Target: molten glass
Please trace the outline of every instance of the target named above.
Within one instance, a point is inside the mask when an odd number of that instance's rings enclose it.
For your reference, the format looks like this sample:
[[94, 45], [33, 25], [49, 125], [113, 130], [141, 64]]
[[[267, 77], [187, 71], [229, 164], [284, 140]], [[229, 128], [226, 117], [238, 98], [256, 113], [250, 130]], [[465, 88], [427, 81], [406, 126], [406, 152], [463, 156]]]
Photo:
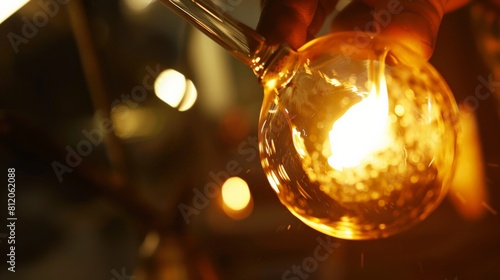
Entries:
[[457, 142], [457, 124], [458, 120], [456, 104], [446, 84], [432, 66], [404, 47], [380, 37], [374, 37], [360, 44], [350, 32], [326, 36], [311, 42], [300, 49], [298, 70], [286, 86], [279, 89], [271, 87], [274, 83], [266, 83], [264, 101], [260, 119], [260, 148], [262, 165], [271, 184], [283, 204], [297, 217], [312, 228], [329, 235], [346, 239], [371, 239], [389, 236], [407, 229], [427, 217], [439, 204], [445, 195], [453, 174]]

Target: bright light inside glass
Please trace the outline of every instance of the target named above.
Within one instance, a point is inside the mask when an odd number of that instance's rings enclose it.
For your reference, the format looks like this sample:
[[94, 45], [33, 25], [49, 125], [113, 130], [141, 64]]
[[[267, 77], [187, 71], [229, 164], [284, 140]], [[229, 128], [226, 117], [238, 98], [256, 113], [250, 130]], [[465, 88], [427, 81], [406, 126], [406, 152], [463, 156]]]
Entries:
[[350, 168], [358, 165], [371, 154], [387, 147], [389, 143], [388, 119], [389, 115], [389, 105], [387, 89], [385, 78], [383, 75], [379, 79], [380, 88], [377, 93], [377, 88], [376, 83], [373, 83], [372, 88], [368, 96], [358, 103], [354, 105], [339, 119], [334, 123], [329, 134], [329, 139], [331, 147], [331, 156], [327, 159], [330, 166], [340, 171], [344, 168]]
[[27, 3], [30, 1], [28, 0], [6, 0], [0, 2], [0, 23], [1, 23], [9, 17]]
[[139, 12], [147, 8], [150, 4], [154, 2], [154, 0], [124, 0], [125, 3], [127, 7], [131, 10], [135, 12]]
[[240, 211], [246, 208], [249, 204], [251, 200], [251, 196], [249, 188], [247, 183], [242, 179], [238, 177], [231, 177], [223, 184], [222, 189], [222, 198], [225, 205], [231, 209], [235, 211]]
[[172, 107], [176, 108], [180, 111], [185, 111], [191, 108], [197, 98], [197, 92], [196, 88], [191, 80], [185, 78], [184, 74], [172, 69], [167, 69], [160, 73], [160, 74], [155, 81], [154, 87], [157, 97]]

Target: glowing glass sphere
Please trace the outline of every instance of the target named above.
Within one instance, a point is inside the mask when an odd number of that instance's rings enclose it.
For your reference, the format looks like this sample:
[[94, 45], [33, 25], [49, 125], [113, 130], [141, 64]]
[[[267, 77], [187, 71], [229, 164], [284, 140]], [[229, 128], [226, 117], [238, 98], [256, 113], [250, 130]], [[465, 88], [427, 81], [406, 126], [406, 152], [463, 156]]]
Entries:
[[288, 85], [280, 89], [266, 87], [263, 106], [260, 118], [259, 147], [264, 171], [282, 203], [298, 218], [316, 230], [335, 237], [347, 239], [370, 239], [386, 237], [407, 229], [427, 217], [439, 204], [445, 195], [453, 174], [457, 143], [458, 114], [456, 104], [445, 82], [432, 66], [409, 50], [395, 42], [380, 37], [364, 38], [360, 40], [349, 32], [322, 37], [309, 43], [300, 49], [300, 66]]

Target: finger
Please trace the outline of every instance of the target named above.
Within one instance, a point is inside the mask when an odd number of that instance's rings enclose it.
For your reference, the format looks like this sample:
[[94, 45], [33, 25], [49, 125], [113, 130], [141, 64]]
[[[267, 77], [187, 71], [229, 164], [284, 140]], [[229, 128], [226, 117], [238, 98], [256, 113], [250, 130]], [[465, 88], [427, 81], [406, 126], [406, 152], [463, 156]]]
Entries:
[[395, 38], [426, 59], [429, 59], [433, 52], [440, 24], [446, 8], [446, 4], [447, 0], [381, 0], [375, 5], [374, 18], [381, 18], [384, 14], [386, 17], [385, 21], [380, 20], [381, 34]]
[[309, 1], [299, 0], [268, 0], [263, 2], [263, 10], [256, 30], [267, 39], [268, 44], [276, 44], [287, 43], [293, 48], [298, 48], [304, 44], [311, 36], [315, 32], [320, 28], [325, 18], [332, 9], [337, 0], [329, 1], [323, 1], [313, 0]]
[[276, 44], [287, 43], [293, 48], [297, 48], [304, 44], [307, 38], [308, 30], [309, 26], [313, 20], [318, 2], [316, 1], [288, 0], [267, 0], [269, 1], [264, 1], [263, 8], [257, 29], [257, 31], [265, 37], [268, 44]]
[[315, 15], [308, 29], [308, 36], [307, 41], [314, 39], [315, 36], [320, 30], [323, 27], [325, 20], [329, 15], [335, 8], [337, 4], [337, 0], [331, 1], [333, 0], [320, 0], [317, 5]]
[[444, 13], [457, 8], [461, 5], [467, 4], [468, 0], [383, 0], [376, 4], [375, 9], [375, 13], [379, 13], [383, 11], [388, 12], [393, 15], [390, 21], [386, 27], [381, 30], [383, 34], [396, 38], [425, 58], [429, 59], [433, 52], [439, 29]]
[[357, 32], [361, 36], [369, 36], [362, 33], [371, 33], [382, 34], [394, 38], [426, 59], [430, 58], [432, 54], [442, 18], [445, 11], [456, 8], [460, 5], [462, 5], [469, 0], [450, 0], [446, 6], [446, 0], [366, 0], [355, 2], [345, 8], [332, 23], [332, 31], [344, 31], [348, 30]]
[[362, 1], [353, 1], [344, 8], [332, 21], [330, 26], [332, 32], [351, 31], [366, 32], [370, 32], [370, 30], [366, 30], [366, 25], [374, 19], [370, 13], [374, 8], [370, 5]]

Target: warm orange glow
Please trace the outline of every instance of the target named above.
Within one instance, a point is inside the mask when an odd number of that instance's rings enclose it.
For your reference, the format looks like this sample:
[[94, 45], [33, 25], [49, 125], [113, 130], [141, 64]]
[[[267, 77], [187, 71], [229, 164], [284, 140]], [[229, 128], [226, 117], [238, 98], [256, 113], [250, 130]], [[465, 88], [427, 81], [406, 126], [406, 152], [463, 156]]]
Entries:
[[[308, 44], [299, 50], [301, 62], [289, 84], [271, 90], [265, 83], [265, 96], [259, 123], [259, 151], [264, 172], [281, 201], [292, 213], [307, 225], [325, 234], [349, 240], [360, 240], [384, 238], [409, 229], [430, 215], [440, 204], [449, 188], [454, 170], [457, 151], [459, 147], [456, 103], [444, 80], [425, 60], [394, 41], [377, 36], [366, 38], [370, 45], [360, 50], [355, 33], [330, 35]], [[481, 206], [495, 215], [498, 211], [486, 201]]]
[[160, 235], [155, 231], [151, 231], [153, 232], [149, 232], [145, 237], [144, 240], [139, 249], [140, 254], [144, 257], [148, 257], [152, 255], [154, 253], [158, 246], [160, 242]]
[[461, 149], [458, 155], [455, 175], [452, 184], [452, 190], [450, 193], [450, 198], [460, 214], [463, 218], [471, 220], [477, 219], [483, 216], [487, 210], [484, 206], [487, 200], [486, 186], [483, 161], [480, 144], [479, 134], [474, 113], [465, 110], [460, 111], [460, 122], [462, 131], [461, 136], [462, 145], [466, 149]]
[[328, 159], [329, 165], [335, 169], [339, 170], [356, 166], [360, 164], [364, 159], [372, 153], [379, 151], [387, 147], [390, 143], [387, 131], [389, 117], [388, 96], [385, 78], [382, 74], [378, 82], [378, 92], [376, 83], [373, 83], [370, 93], [361, 101], [353, 106], [339, 119], [334, 123], [329, 134], [329, 138], [331, 150], [331, 155]]

